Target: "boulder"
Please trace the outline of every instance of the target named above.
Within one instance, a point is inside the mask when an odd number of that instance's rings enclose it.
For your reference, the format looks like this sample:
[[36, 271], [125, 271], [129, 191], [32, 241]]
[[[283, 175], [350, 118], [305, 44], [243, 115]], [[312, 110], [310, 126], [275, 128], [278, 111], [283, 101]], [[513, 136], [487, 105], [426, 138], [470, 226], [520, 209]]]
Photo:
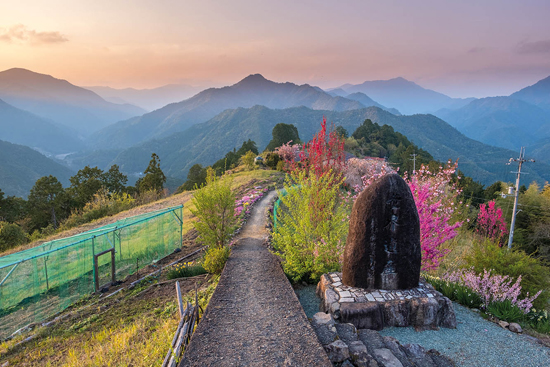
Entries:
[[350, 357], [349, 352], [348, 346], [344, 342], [340, 340], [336, 340], [330, 344], [324, 346], [325, 351], [326, 351], [329, 358], [333, 363], [340, 363], [344, 361]]
[[384, 348], [386, 348], [384, 341], [381, 335], [377, 331], [368, 329], [359, 329], [358, 332], [358, 337], [360, 341], [364, 343], [367, 348], [369, 353], [373, 355], [374, 350]]
[[348, 344], [349, 349], [350, 359], [355, 367], [378, 367], [378, 363], [376, 361], [368, 352], [367, 348], [363, 342], [359, 341], [355, 341]]
[[375, 349], [373, 352], [373, 356], [378, 363], [379, 367], [403, 367], [402, 363], [395, 357], [389, 349], [385, 348], [380, 348], [382, 349]]
[[354, 342], [358, 340], [357, 330], [355, 326], [353, 324], [345, 323], [347, 324], [343, 324], [337, 323], [339, 324], [335, 324], [336, 329], [340, 339], [343, 341], [348, 344], [352, 342]]
[[516, 323], [510, 323], [508, 327], [509, 330], [516, 333], [522, 333], [522, 329], [520, 325]]
[[429, 356], [424, 348], [418, 344], [404, 344], [403, 348], [406, 355], [413, 365], [419, 367], [437, 367], [437, 365], [433, 362], [431, 357]]

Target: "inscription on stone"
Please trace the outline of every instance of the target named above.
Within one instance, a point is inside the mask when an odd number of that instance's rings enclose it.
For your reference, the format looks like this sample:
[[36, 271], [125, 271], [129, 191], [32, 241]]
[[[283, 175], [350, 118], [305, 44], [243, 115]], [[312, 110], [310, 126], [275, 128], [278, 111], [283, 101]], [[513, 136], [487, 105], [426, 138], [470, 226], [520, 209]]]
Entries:
[[421, 262], [420, 231], [418, 214], [411, 191], [405, 181], [397, 174], [390, 174], [382, 177], [365, 189], [359, 196], [354, 204], [351, 215], [349, 232], [344, 255], [342, 283], [347, 286], [369, 289], [383, 289], [387, 290], [408, 289], [417, 287], [419, 282]]

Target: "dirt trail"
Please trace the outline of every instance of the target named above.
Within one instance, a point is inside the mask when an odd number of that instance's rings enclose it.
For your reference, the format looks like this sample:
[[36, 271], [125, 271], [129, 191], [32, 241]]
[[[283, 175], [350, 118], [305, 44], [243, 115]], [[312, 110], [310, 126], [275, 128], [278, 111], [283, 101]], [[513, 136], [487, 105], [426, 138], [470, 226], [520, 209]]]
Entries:
[[332, 366], [312, 329], [297, 298], [278, 261], [267, 249], [263, 243], [268, 234], [265, 228], [265, 211], [276, 193], [271, 191], [264, 199], [257, 203], [233, 250], [203, 318], [192, 338], [180, 366]]

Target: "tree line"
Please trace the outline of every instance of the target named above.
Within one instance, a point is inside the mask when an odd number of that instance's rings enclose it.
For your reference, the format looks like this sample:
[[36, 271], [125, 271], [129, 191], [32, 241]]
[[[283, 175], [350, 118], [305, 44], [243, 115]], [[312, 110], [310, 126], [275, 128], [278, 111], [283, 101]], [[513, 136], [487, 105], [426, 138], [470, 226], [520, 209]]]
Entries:
[[[42, 177], [37, 180], [31, 190], [27, 200], [13, 196], [6, 196], [0, 188], [0, 251], [16, 246], [27, 241], [31, 241], [54, 232], [71, 218], [76, 225], [122, 210], [130, 208], [137, 198], [148, 193], [155, 193], [155, 199], [163, 191], [166, 178], [160, 167], [160, 158], [154, 152], [143, 176], [137, 180], [134, 186], [127, 186], [128, 177], [121, 172], [118, 165], [112, 165], [106, 172], [99, 168], [86, 166], [70, 178], [70, 187], [64, 188], [57, 178], [51, 175]], [[75, 218], [84, 216], [85, 213], [87, 218]]]

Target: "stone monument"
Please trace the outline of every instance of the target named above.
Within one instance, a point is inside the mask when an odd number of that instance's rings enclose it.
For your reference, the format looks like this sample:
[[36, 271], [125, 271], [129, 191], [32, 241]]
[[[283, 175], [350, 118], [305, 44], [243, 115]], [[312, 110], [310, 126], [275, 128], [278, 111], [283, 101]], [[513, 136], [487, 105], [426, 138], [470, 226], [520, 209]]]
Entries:
[[420, 276], [421, 260], [420, 229], [418, 214], [412, 194], [406, 182], [397, 174], [388, 174], [379, 179], [364, 190], [358, 197], [354, 203], [350, 219], [349, 232], [344, 254], [342, 281], [346, 286], [370, 289], [383, 289], [387, 290], [408, 289], [418, 286]]
[[343, 273], [323, 274], [317, 288], [317, 294], [322, 298], [321, 309], [330, 313], [341, 322], [354, 324], [358, 328], [380, 330], [387, 326], [414, 326], [417, 330], [436, 329], [440, 326], [451, 328], [456, 328], [456, 319], [452, 302], [434, 289], [431, 285], [420, 282], [421, 256], [420, 230], [418, 212], [411, 192], [406, 182], [398, 174], [389, 174], [380, 178], [364, 190], [357, 198], [352, 210], [348, 237], [344, 253]]

